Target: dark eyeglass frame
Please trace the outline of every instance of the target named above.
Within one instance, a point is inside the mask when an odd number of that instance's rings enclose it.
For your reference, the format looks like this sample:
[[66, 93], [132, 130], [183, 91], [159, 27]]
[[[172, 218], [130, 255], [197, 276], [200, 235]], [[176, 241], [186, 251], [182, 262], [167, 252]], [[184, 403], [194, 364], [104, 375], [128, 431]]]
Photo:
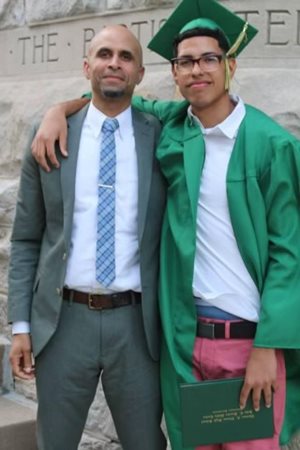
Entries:
[[[178, 69], [178, 70], [187, 71], [191, 71], [193, 70], [196, 63], [197, 63], [199, 67], [206, 71], [211, 72], [215, 71], [218, 69], [218, 65], [220, 65], [221, 61], [227, 59], [227, 55], [223, 54], [207, 53], [207, 54], [200, 55], [202, 56], [196, 58], [192, 57], [186, 57], [172, 58], [171, 61], [172, 65], [176, 65]], [[203, 64], [208, 64], [209, 59], [212, 63], [219, 63], [215, 65], [214, 64], [210, 67], [205, 66], [205, 68], [201, 67], [201, 61], [205, 63]], [[193, 65], [189, 65], [186, 67], [180, 65], [181, 62], [191, 63]]]

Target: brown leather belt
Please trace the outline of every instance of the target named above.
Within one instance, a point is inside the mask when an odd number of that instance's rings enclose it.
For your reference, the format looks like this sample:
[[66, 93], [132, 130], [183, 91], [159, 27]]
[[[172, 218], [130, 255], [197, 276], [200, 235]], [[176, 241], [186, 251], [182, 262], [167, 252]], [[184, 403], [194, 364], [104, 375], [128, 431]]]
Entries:
[[122, 306], [133, 305], [137, 304], [141, 302], [141, 293], [130, 290], [118, 293], [108, 294], [98, 294], [86, 293], [66, 288], [63, 288], [63, 299], [67, 301], [83, 304], [87, 305], [89, 309], [95, 310], [99, 310], [117, 308]]
[[197, 337], [202, 337], [210, 339], [253, 339], [255, 336], [257, 324], [253, 322], [246, 321], [238, 322], [233, 322], [229, 323], [229, 328], [228, 335], [226, 335], [225, 323], [214, 323], [198, 321], [197, 324]]

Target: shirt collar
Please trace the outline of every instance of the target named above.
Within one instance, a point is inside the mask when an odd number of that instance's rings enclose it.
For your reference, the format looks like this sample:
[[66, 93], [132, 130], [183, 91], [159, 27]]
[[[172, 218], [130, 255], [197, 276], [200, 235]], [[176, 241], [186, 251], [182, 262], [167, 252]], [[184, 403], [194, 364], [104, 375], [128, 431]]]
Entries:
[[[94, 106], [93, 102], [90, 102], [86, 117], [85, 124], [86, 126], [90, 127], [95, 138], [99, 138], [104, 120], [108, 117]], [[115, 117], [119, 123], [119, 127], [116, 131], [119, 135], [121, 139], [125, 136], [125, 132], [132, 123], [132, 114], [131, 105], [125, 110], [123, 111]]]
[[246, 113], [245, 107], [244, 103], [241, 98], [235, 95], [231, 95], [230, 98], [235, 103], [235, 107], [229, 116], [222, 122], [211, 128], [204, 128], [200, 121], [193, 113], [190, 105], [188, 109], [188, 115], [191, 120], [199, 125], [204, 135], [224, 135], [230, 139], [235, 138], [241, 123]]

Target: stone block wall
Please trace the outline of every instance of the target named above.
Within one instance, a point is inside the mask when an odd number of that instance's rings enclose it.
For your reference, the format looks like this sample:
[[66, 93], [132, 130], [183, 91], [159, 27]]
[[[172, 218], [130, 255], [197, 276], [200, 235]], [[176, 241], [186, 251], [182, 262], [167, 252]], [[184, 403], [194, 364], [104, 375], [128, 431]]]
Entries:
[[[94, 33], [107, 23], [126, 23], [139, 37], [145, 49], [146, 75], [138, 90], [141, 94], [167, 99], [175, 97], [175, 89], [170, 73], [170, 66], [146, 50], [146, 43], [171, 11], [177, 0], [72, 0], [66, 1], [2, 0], [0, 4], [0, 54], [2, 63], [0, 67], [0, 309], [0, 338], [6, 339], [10, 337], [10, 328], [6, 322], [7, 278], [10, 233], [14, 212], [20, 167], [23, 152], [30, 139], [33, 124], [39, 121], [45, 110], [54, 103], [79, 96], [90, 87], [81, 72], [82, 61], [89, 41]], [[298, 0], [286, 0], [283, 6], [281, 0], [250, 0], [223, 0], [224, 4], [244, 17], [260, 29], [259, 35], [240, 58], [232, 90], [242, 96], [244, 100], [265, 111], [300, 138], [300, 16]], [[100, 387], [96, 401], [91, 409], [87, 425], [87, 431], [80, 448], [119, 450], [111, 420]], [[35, 398], [35, 384], [17, 383], [17, 390], [30, 398]]]

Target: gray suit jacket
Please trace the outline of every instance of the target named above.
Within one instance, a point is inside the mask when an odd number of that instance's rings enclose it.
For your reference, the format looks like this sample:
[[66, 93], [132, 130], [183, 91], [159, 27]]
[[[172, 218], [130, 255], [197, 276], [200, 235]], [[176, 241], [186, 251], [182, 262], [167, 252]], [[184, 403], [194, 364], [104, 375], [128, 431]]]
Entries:
[[[68, 119], [68, 143], [69, 155], [67, 159], [61, 159], [61, 169], [46, 173], [36, 163], [29, 148], [24, 158], [15, 218], [12, 235], [11, 255], [9, 275], [8, 322], [23, 321], [30, 321], [33, 350], [35, 356], [43, 349], [55, 331], [59, 320], [62, 301], [62, 295], [71, 236], [75, 190], [75, 180], [77, 159], [82, 125], [87, 111], [86, 107]], [[160, 331], [157, 298], [157, 287], [159, 260], [159, 247], [162, 218], [165, 202], [165, 185], [155, 158], [155, 150], [160, 132], [160, 125], [155, 117], [133, 110], [133, 122], [138, 163], [138, 230], [142, 291], [142, 307], [145, 333], [150, 354], [154, 359], [159, 359], [159, 339]]]

